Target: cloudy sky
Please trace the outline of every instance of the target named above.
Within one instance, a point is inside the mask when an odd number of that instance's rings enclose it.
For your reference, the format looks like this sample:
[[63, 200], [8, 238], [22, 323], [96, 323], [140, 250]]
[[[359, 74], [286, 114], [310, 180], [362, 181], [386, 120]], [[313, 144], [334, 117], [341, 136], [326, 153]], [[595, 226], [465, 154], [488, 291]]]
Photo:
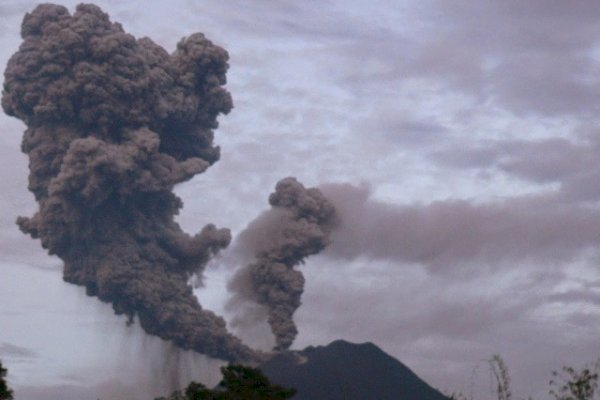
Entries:
[[[182, 37], [200, 31], [231, 54], [227, 89], [234, 95], [234, 111], [223, 117], [215, 139], [221, 147], [221, 161], [176, 190], [186, 203], [178, 219], [183, 228], [194, 233], [209, 221], [238, 233], [267, 206], [267, 197], [278, 180], [291, 174], [308, 186], [323, 185], [339, 205], [348, 228], [338, 233], [331, 248], [302, 266], [307, 286], [296, 319], [300, 333], [293, 347], [326, 344], [337, 338], [375, 342], [441, 391], [489, 394], [489, 375], [482, 361], [500, 353], [510, 368], [515, 396], [545, 398], [551, 371], [565, 365], [582, 365], [599, 357], [600, 303], [600, 163], [600, 128], [595, 118], [600, 110], [600, 9], [596, 1], [510, 0], [479, 2], [462, 0], [376, 1], [203, 1], [143, 2], [105, 0], [96, 3], [135, 37], [148, 36], [171, 52]], [[11, 386], [32, 399], [55, 392], [58, 398], [127, 392], [126, 385], [163, 376], [147, 397], [178, 381], [200, 375], [213, 380], [215, 363], [176, 351], [112, 315], [111, 308], [61, 280], [61, 260], [46, 255], [39, 244], [19, 232], [13, 220], [19, 215], [31, 215], [37, 207], [27, 189], [27, 160], [18, 147], [24, 126], [19, 120], [0, 115], [0, 175], [2, 184], [0, 225], [0, 357], [9, 369]], [[204, 287], [196, 291], [203, 304], [228, 318], [226, 281], [236, 267], [226, 251], [207, 271]], [[0, 65], [4, 65], [18, 47], [21, 18], [36, 2], [0, 0]], [[237, 332], [243, 339], [258, 347], [272, 344], [264, 326]], [[72, 11], [76, 2], [63, 2]]]

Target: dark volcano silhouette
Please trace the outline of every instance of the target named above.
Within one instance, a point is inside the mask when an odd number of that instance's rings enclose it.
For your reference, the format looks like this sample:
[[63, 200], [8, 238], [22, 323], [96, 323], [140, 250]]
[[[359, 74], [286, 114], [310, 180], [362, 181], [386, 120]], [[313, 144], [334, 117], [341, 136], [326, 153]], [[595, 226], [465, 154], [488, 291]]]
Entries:
[[297, 394], [292, 398], [296, 400], [364, 400], [369, 399], [388, 400], [448, 400], [448, 398], [422, 380], [406, 366], [371, 343], [356, 344], [338, 340], [326, 346], [310, 347], [300, 351], [280, 353], [259, 367], [272, 383], [297, 389]]

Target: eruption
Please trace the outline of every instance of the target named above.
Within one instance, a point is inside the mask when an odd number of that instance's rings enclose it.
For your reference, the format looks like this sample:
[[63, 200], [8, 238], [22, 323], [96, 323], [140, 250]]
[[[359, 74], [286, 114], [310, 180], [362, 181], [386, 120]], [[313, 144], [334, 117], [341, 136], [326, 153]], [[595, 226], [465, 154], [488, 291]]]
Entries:
[[279, 181], [269, 199], [272, 208], [262, 214], [247, 227], [239, 236], [238, 243], [242, 250], [253, 253], [257, 259], [238, 272], [230, 284], [230, 288], [235, 294], [234, 300], [254, 301], [267, 309], [269, 325], [276, 338], [276, 349], [281, 350], [288, 349], [293, 342], [298, 332], [292, 318], [294, 313], [301, 303], [300, 298], [304, 288], [304, 278], [301, 272], [293, 268], [310, 255], [318, 253], [330, 243], [329, 236], [335, 222], [335, 209], [317, 188], [307, 189], [294, 178], [289, 177]]
[[[200, 306], [187, 282], [193, 274], [201, 274], [209, 258], [230, 243], [230, 231], [209, 224], [193, 237], [184, 233], [173, 219], [183, 202], [172, 192], [173, 186], [202, 172], [219, 159], [219, 148], [213, 145], [213, 131], [217, 126], [217, 115], [228, 113], [232, 107], [231, 97], [225, 89], [228, 53], [198, 33], [182, 40], [172, 55], [146, 37], [137, 40], [94, 5], [79, 5], [72, 16], [63, 6], [44, 4], [24, 17], [21, 32], [24, 41], [7, 65], [1, 105], [7, 114], [23, 120], [27, 125], [21, 149], [29, 155], [30, 172], [29, 187], [40, 207], [32, 218], [19, 217], [18, 224], [23, 232], [41, 240], [43, 247], [64, 260], [64, 281], [84, 286], [89, 294], [111, 303], [116, 313], [138, 318], [146, 332], [174, 342], [178, 346], [230, 361], [250, 361], [260, 356], [229, 333], [222, 318]], [[274, 197], [274, 204], [298, 206], [284, 194]]]

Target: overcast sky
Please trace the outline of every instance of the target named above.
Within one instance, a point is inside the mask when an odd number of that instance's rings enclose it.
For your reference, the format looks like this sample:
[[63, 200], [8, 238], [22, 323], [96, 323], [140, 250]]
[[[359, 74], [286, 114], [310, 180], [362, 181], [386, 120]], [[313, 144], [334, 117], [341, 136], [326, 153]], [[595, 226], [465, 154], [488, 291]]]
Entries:
[[[178, 219], [183, 228], [193, 233], [209, 222], [232, 229], [234, 236], [264, 209], [277, 180], [292, 175], [308, 186], [325, 185], [346, 207], [341, 211], [353, 228], [335, 236], [332, 247], [301, 266], [307, 280], [302, 306], [295, 315], [300, 333], [293, 348], [325, 344], [339, 337], [356, 342], [372, 341], [403, 362], [432, 385], [446, 392], [475, 390], [489, 395], [489, 373], [480, 361], [500, 353], [511, 370], [515, 396], [546, 398], [551, 371], [566, 364], [578, 366], [599, 358], [600, 304], [600, 163], [600, 8], [594, 0], [396, 1], [103, 1], [96, 3], [135, 37], [148, 36], [171, 52], [182, 37], [199, 31], [229, 52], [228, 88], [234, 99], [234, 111], [221, 117], [215, 140], [221, 147], [221, 161], [177, 189], [185, 204]], [[58, 397], [115, 393], [159, 375], [166, 375], [147, 396], [176, 381], [200, 375], [215, 380], [214, 363], [189, 354], [180, 354], [112, 314], [111, 307], [85, 295], [85, 290], [62, 282], [60, 260], [46, 255], [37, 242], [20, 233], [14, 221], [18, 215], [31, 215], [37, 207], [27, 189], [27, 159], [19, 149], [24, 124], [0, 114], [0, 178], [2, 183], [0, 227], [0, 357], [9, 369], [9, 384], [32, 399], [53, 393]], [[204, 288], [197, 290], [202, 304], [229, 318], [225, 285], [236, 264], [226, 251], [207, 271]], [[18, 49], [21, 18], [36, 2], [0, 0], [0, 66]], [[267, 346], [273, 343], [265, 327], [237, 332], [252, 345]], [[191, 373], [175, 377], [161, 366], [168, 357], [168, 366]], [[72, 12], [76, 2], [63, 2]]]

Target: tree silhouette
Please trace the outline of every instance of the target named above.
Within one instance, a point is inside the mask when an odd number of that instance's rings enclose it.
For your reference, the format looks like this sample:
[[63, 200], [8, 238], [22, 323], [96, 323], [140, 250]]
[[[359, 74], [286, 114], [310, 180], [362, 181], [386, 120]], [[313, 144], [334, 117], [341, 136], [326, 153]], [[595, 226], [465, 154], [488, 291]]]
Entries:
[[494, 355], [492, 359], [488, 360], [488, 364], [493, 375], [496, 381], [496, 392], [498, 400], [511, 400], [512, 394], [510, 387], [510, 379], [507, 367], [500, 355]]
[[3, 367], [1, 361], [0, 362], [0, 400], [11, 400], [13, 399], [13, 395], [12, 390], [9, 389], [5, 379], [4, 379], [7, 373], [7, 369]]
[[595, 391], [598, 387], [598, 382], [600, 370], [600, 358], [595, 364], [585, 366], [579, 370], [569, 366], [563, 367], [561, 372], [554, 371], [552, 380], [549, 382], [552, 388], [549, 393], [556, 400], [593, 400]]
[[174, 392], [170, 397], [155, 399], [158, 400], [283, 400], [291, 398], [297, 391], [294, 389], [288, 389], [271, 383], [262, 373], [259, 369], [238, 365], [231, 365], [226, 367], [221, 368], [223, 378], [216, 388], [211, 390], [201, 383], [194, 382], [190, 383], [183, 393], [179, 391]]

